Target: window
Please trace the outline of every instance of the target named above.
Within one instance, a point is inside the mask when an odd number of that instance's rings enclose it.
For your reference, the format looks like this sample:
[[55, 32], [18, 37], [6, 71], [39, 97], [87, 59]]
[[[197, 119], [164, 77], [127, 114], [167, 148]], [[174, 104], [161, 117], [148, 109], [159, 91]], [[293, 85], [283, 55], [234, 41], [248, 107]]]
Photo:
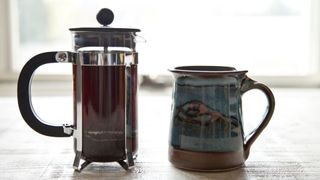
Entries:
[[[128, 27], [139, 28], [143, 31], [138, 34], [147, 40], [147, 43], [138, 43], [139, 61], [139, 70], [141, 74], [154, 76], [163, 75], [168, 75], [167, 68], [179, 65], [221, 65], [234, 66], [239, 69], [247, 69], [251, 75], [263, 78], [271, 83], [280, 84], [287, 83], [288, 78], [308, 78], [319, 83], [317, 76], [319, 72], [319, 39], [318, 35], [320, 31], [318, 23], [320, 6], [317, 0], [266, 0], [262, 1], [248, 0], [208, 0], [200, 1], [190, 0], [186, 1], [182, 0], [173, 1], [165, 0], [153, 2], [146, 0], [133, 1], [127, 0], [120, 1], [116, 0], [101, 1], [67, 0], [63, 1], [45, 0], [4, 0], [1, 5], [11, 7], [5, 12], [9, 20], [2, 22], [9, 25], [10, 35], [9, 41], [12, 48], [6, 59], [1, 58], [2, 64], [6, 63], [12, 73], [17, 74], [28, 59], [41, 52], [59, 50], [71, 50], [71, 36], [68, 29], [72, 27], [91, 26], [95, 27], [99, 26], [95, 19], [95, 14], [103, 7], [107, 7], [113, 10], [115, 14], [115, 19], [111, 26], [116, 27]], [[42, 74], [70, 74], [71, 70], [70, 66], [57, 64], [58, 68], [52, 65], [42, 68]], [[7, 32], [1, 31], [2, 36]], [[291, 81], [294, 85], [297, 81]]]

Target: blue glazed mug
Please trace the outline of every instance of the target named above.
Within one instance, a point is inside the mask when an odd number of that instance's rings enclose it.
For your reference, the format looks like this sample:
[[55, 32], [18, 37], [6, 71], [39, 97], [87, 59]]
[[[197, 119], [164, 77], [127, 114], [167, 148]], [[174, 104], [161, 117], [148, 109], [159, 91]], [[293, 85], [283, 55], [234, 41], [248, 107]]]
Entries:
[[[170, 70], [174, 75], [173, 102], [172, 102], [171, 125], [169, 155], [170, 162], [176, 167], [190, 170], [209, 171], [220, 171], [234, 169], [242, 166], [249, 155], [250, 147], [269, 122], [273, 113], [275, 105], [274, 97], [270, 89], [265, 85], [257, 82], [246, 76], [247, 71], [237, 71], [234, 67], [211, 66], [182, 66]], [[243, 94], [252, 89], [259, 89], [266, 95], [268, 102], [267, 112], [258, 127], [254, 130], [248, 136], [244, 137], [242, 114], [242, 102], [241, 98]]]

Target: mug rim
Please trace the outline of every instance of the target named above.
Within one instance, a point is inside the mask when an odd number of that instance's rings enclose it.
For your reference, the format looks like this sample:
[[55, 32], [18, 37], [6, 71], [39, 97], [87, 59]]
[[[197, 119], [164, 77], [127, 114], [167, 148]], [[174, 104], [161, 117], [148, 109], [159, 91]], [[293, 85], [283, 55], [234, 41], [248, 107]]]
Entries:
[[236, 68], [229, 66], [216, 66], [198, 65], [193, 65], [189, 66], [178, 66], [168, 70], [173, 73], [186, 74], [208, 75], [212, 75], [233, 74], [243, 74], [249, 72], [246, 70], [236, 70]]

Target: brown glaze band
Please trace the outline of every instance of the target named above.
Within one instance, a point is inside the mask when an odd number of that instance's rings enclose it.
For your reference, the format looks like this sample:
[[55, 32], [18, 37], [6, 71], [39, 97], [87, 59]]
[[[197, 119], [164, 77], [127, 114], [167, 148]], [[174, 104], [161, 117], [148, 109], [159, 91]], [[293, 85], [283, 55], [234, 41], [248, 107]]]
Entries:
[[244, 165], [245, 159], [243, 151], [229, 152], [209, 152], [211, 153], [203, 152], [199, 152], [191, 151], [176, 149], [170, 146], [169, 149], [169, 160], [175, 167], [188, 170], [201, 171], [226, 171], [242, 167]]

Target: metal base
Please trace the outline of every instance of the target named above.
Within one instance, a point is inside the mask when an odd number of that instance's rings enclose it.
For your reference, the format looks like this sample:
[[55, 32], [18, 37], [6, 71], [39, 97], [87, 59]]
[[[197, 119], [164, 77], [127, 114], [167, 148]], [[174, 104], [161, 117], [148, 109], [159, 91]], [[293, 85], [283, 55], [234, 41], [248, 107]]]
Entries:
[[[73, 165], [74, 170], [78, 172], [80, 172], [86, 167], [93, 162], [90, 161], [86, 161], [86, 159], [82, 164], [81, 161], [81, 152], [78, 152], [77, 150]], [[127, 153], [127, 157], [126, 161], [122, 160], [117, 161], [121, 167], [127, 171], [131, 169], [134, 165], [134, 158], [135, 160], [137, 156], [133, 157], [132, 154], [133, 153]]]

